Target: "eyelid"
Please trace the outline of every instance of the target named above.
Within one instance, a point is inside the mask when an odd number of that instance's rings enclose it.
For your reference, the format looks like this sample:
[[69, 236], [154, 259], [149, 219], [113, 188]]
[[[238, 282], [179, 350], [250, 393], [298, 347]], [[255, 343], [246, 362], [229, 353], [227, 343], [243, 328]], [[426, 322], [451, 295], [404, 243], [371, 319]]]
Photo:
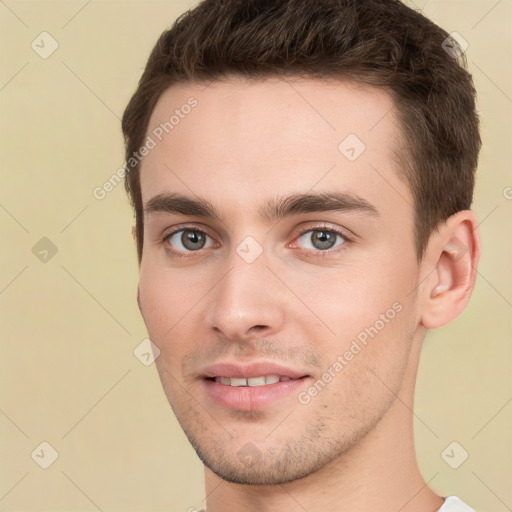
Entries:
[[351, 242], [359, 237], [347, 228], [333, 224], [323, 221], [311, 221], [302, 223], [298, 228], [298, 233], [294, 238], [301, 236], [309, 231], [315, 231], [320, 230], [331, 231], [340, 235], [346, 240]]
[[189, 230], [192, 231], [197, 231], [208, 235], [211, 239], [215, 238], [209, 233], [209, 229], [205, 227], [199, 225], [189, 224], [179, 224], [171, 227], [169, 231], [164, 230], [165, 235], [163, 233], [161, 238], [166, 239], [177, 233], [177, 232]]

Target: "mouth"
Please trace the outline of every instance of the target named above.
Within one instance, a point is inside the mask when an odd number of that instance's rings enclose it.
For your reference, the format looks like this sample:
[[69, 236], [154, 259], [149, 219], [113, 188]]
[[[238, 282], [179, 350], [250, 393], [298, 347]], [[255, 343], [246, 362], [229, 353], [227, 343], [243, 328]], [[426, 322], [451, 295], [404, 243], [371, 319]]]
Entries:
[[288, 376], [270, 375], [264, 376], [247, 378], [227, 377], [208, 377], [205, 379], [212, 381], [228, 386], [237, 387], [256, 387], [274, 384], [281, 382], [285, 382], [305, 378], [308, 376], [304, 376], [297, 378], [292, 378]]
[[271, 363], [261, 362], [246, 365], [226, 363], [221, 363], [210, 366], [204, 372], [202, 376], [205, 391], [208, 397], [215, 405], [224, 409], [243, 411], [252, 411], [269, 409], [272, 405], [278, 402], [281, 404], [284, 400], [289, 400], [292, 407], [297, 400], [297, 396], [301, 388], [310, 383], [312, 379], [311, 375], [303, 372]]

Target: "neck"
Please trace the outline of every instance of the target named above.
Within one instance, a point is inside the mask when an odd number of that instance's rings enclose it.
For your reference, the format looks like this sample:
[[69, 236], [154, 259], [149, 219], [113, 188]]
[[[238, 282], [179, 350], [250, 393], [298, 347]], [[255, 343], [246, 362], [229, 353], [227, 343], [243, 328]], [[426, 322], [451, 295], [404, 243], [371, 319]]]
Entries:
[[318, 471], [300, 480], [279, 485], [265, 486], [238, 485], [225, 481], [205, 467], [205, 476], [207, 503], [207, 512], [268, 512], [272, 511], [289, 512], [300, 510], [311, 512], [333, 510], [339, 511], [364, 512], [375, 510], [382, 512], [436, 512], [444, 501], [430, 489], [420, 473], [415, 456], [412, 413], [417, 364], [421, 347], [419, 343], [412, 347], [411, 364], [405, 376], [401, 390], [393, 404], [375, 428], [352, 449]]

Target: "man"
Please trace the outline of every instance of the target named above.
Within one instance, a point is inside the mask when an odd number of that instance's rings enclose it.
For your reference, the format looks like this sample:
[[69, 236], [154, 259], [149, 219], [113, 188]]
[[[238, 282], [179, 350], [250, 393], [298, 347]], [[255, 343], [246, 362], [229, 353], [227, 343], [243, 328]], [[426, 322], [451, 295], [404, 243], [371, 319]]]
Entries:
[[473, 510], [456, 497], [442, 498], [427, 486], [415, 462], [412, 415], [415, 378], [425, 332], [446, 324], [463, 312], [473, 289], [479, 255], [477, 220], [470, 209], [480, 141], [473, 84], [453, 40], [441, 28], [396, 0], [272, 0], [204, 0], [160, 37], [123, 119], [127, 164], [126, 184], [136, 213], [135, 232], [140, 265], [139, 306], [151, 339], [160, 354], [156, 361], [165, 394], [187, 436], [205, 466], [207, 512], [282, 511], [420, 512]]

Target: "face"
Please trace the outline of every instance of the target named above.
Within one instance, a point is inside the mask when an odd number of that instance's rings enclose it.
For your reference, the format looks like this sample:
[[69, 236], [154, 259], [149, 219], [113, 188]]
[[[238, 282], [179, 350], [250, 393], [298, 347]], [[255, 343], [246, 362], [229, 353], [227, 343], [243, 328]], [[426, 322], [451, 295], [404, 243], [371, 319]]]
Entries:
[[383, 91], [343, 83], [329, 84], [315, 80], [289, 82], [270, 78], [252, 83], [240, 81], [174, 85], [159, 98], [146, 133], [153, 140], [141, 166], [141, 185], [144, 208], [144, 245], [140, 271], [139, 304], [151, 339], [161, 352], [156, 362], [165, 393], [183, 429], [205, 465], [227, 481], [251, 484], [276, 484], [304, 477], [335, 461], [354, 448], [388, 411], [404, 381], [412, 339], [418, 336], [419, 315], [414, 290], [418, 282], [419, 269], [414, 246], [412, 197], [408, 186], [400, 177], [400, 163], [394, 149], [400, 133], [390, 97]]

